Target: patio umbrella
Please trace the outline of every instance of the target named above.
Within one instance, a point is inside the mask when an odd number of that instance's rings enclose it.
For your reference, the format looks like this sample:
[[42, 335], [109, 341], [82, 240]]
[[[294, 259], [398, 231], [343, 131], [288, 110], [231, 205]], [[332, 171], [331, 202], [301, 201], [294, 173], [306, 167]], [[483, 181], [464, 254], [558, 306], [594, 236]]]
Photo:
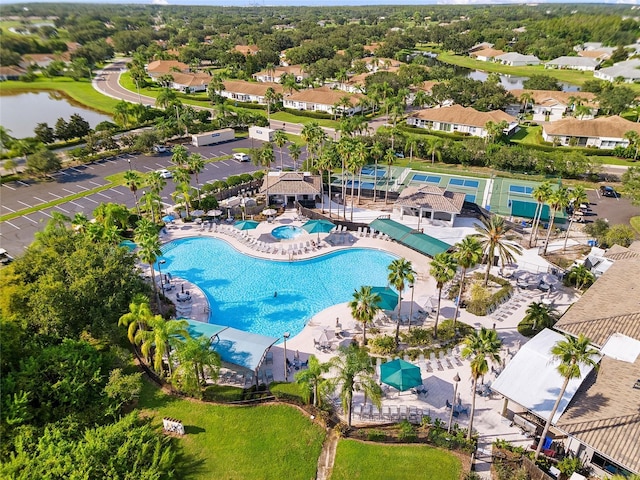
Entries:
[[244, 220], [240, 221], [237, 221], [233, 226], [239, 230], [248, 230], [255, 229], [259, 224], [260, 223], [252, 220]]
[[167, 215], [161, 218], [164, 223], [169, 223], [174, 221], [174, 217], [171, 215]]
[[123, 241], [119, 243], [120, 248], [121, 247], [124, 247], [129, 249], [129, 251], [133, 251], [136, 247], [137, 249], [137, 244], [134, 242], [130, 240], [123, 240]]
[[314, 233], [318, 233], [318, 243], [319, 241], [319, 233], [327, 233], [331, 231], [335, 226], [333, 223], [327, 220], [309, 220], [301, 227], [310, 234]]
[[397, 307], [399, 299], [399, 295], [395, 291], [388, 287], [371, 287], [371, 293], [379, 296], [381, 300], [377, 304], [380, 309], [384, 310], [393, 311]]
[[419, 367], [401, 359], [398, 359], [382, 364], [380, 368], [381, 382], [382, 382], [395, 388], [400, 391], [404, 391], [422, 384], [421, 372]]
[[216, 209], [212, 210], [209, 210], [207, 213], [208, 216], [211, 216], [216, 217], [221, 215], [223, 211]]
[[203, 210], [196, 210], [192, 212], [192, 216], [196, 217], [200, 217], [206, 214], [205, 213]]
[[263, 210], [263, 215], [268, 216], [272, 216], [276, 214], [278, 212], [274, 209], [271, 208]]

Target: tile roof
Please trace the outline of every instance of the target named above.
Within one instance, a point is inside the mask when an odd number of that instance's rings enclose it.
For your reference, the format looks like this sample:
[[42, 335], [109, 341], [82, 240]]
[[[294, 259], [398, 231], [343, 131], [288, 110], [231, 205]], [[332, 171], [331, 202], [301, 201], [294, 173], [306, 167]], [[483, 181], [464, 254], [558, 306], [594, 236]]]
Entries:
[[174, 67], [183, 72], [188, 71], [189, 66], [182, 62], [177, 61], [173, 60], [157, 60], [150, 62], [147, 66], [147, 71], [155, 73], [170, 73]]
[[583, 105], [594, 107], [599, 105], [595, 94], [588, 92], [569, 92], [549, 90], [515, 89], [509, 91], [510, 93], [519, 99], [524, 93], [531, 95], [533, 103], [537, 105], [548, 106], [554, 105], [559, 103], [568, 106], [572, 103], [571, 98], [573, 97], [583, 99]]
[[26, 74], [26, 70], [20, 67], [16, 66], [0, 66], [0, 76], [20, 76]]
[[613, 116], [609, 117], [602, 117], [586, 120], [581, 120], [574, 118], [566, 118], [543, 125], [544, 132], [548, 135], [557, 135], [583, 137], [593, 137], [624, 138], [625, 133], [631, 130], [638, 132], [640, 135], [640, 124], [629, 121], [619, 116]]
[[591, 58], [568, 56], [561, 56], [546, 63], [547, 65], [568, 66], [580, 66], [594, 68], [599, 65], [599, 61]]
[[478, 57], [478, 56], [495, 58], [496, 57], [504, 54], [505, 52], [504, 51], [491, 48], [484, 48], [484, 49], [471, 52], [469, 56], [473, 56]]
[[275, 66], [273, 72], [265, 70], [253, 74], [254, 77], [259, 76], [266, 76], [273, 75], [274, 77], [278, 77], [285, 73], [290, 74], [297, 76], [301, 76], [305, 74], [301, 65], [290, 65], [288, 66]]
[[259, 47], [255, 45], [235, 45], [233, 49], [233, 50], [241, 53], [246, 56], [250, 54], [254, 55], [260, 51]]
[[534, 55], [525, 55], [515, 52], [509, 52], [498, 56], [494, 59], [501, 61], [507, 61], [512, 62], [517, 61], [524, 62], [540, 62], [539, 58]]
[[193, 74], [187, 73], [177, 73], [171, 72], [169, 73], [173, 78], [175, 83], [181, 85], [187, 86], [191, 86], [208, 85], [211, 80], [211, 76], [207, 74], [203, 73], [197, 73]]
[[[635, 258], [640, 257], [640, 252], [636, 251], [633, 249], [625, 247], [615, 244], [605, 252], [604, 257], [613, 260], [621, 260], [631, 258]], [[634, 243], [640, 244], [640, 242], [636, 242]]]
[[285, 172], [280, 174], [274, 179], [275, 175], [269, 175], [264, 177], [263, 184], [260, 189], [260, 193], [266, 193], [267, 189], [267, 178], [268, 180], [268, 190], [270, 195], [290, 195], [299, 194], [316, 195], [321, 193], [321, 177], [317, 175], [307, 175], [303, 172]]
[[433, 211], [452, 213], [460, 214], [465, 198], [465, 194], [460, 192], [451, 192], [436, 186], [425, 185], [420, 187], [407, 187], [401, 193], [395, 203], [397, 205], [418, 208], [427, 208]]
[[579, 439], [583, 443], [590, 446], [602, 454], [636, 473], [640, 472], [640, 393], [640, 389], [633, 388], [635, 383], [640, 377], [640, 356], [632, 363], [617, 360], [604, 356], [596, 374], [591, 374], [583, 383], [565, 412], [556, 423], [556, 427]]
[[418, 110], [410, 116], [425, 120], [442, 122], [479, 127], [484, 127], [490, 121], [498, 123], [504, 120], [510, 123], [515, 122], [516, 118], [500, 110], [488, 112], [480, 112], [470, 107], [465, 107], [456, 104], [451, 106]]
[[333, 105], [340, 101], [345, 96], [349, 97], [352, 105], [356, 106], [365, 95], [357, 94], [351, 94], [344, 91], [331, 89], [325, 86], [317, 88], [301, 90], [287, 97], [286, 100], [291, 101], [303, 102], [327, 105]]
[[575, 335], [584, 334], [596, 345], [602, 346], [612, 333], [621, 333], [635, 339], [640, 340], [640, 274], [640, 256], [633, 257], [617, 260], [585, 293], [578, 302], [574, 303], [555, 325], [556, 329]]
[[223, 81], [225, 91], [234, 93], [238, 93], [256, 96], [264, 96], [268, 88], [273, 88], [276, 93], [282, 94], [284, 91], [282, 85], [278, 83], [262, 82], [250, 82], [238, 80]]

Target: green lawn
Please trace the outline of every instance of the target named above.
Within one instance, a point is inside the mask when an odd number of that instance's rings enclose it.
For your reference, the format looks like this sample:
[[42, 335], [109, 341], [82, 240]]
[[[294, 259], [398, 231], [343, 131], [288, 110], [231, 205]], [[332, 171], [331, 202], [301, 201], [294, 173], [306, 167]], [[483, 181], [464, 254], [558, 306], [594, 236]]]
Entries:
[[48, 90], [60, 91], [73, 100], [92, 109], [111, 114], [114, 110], [114, 106], [118, 103], [118, 100], [103, 95], [96, 91], [88, 80], [79, 81], [75, 81], [67, 77], [51, 78], [37, 77], [34, 82], [11, 81], [0, 82], [0, 95], [15, 94], [14, 93]]
[[636, 232], [639, 236], [640, 234], [640, 216], [635, 216], [630, 219], [630, 223], [632, 227]]
[[458, 480], [461, 476], [462, 463], [459, 458], [449, 452], [422, 445], [400, 445], [364, 443], [353, 440], [340, 440], [337, 448], [336, 457], [331, 480], [352, 480], [356, 479], [377, 480], [391, 480], [396, 479], [409, 480], [413, 479], [428, 480]]
[[171, 417], [181, 420], [185, 426], [186, 434], [179, 442], [190, 468], [178, 473], [178, 478], [188, 479], [223, 479], [227, 480], [264, 479], [308, 480], [315, 477], [317, 463], [325, 433], [323, 429], [313, 423], [296, 409], [286, 405], [271, 405], [248, 407], [234, 407], [192, 402], [169, 396], [145, 382], [139, 401], [139, 406], [145, 414], [153, 415], [155, 424], [161, 425], [161, 417]]
[[287, 112], [277, 112], [271, 114], [271, 120], [283, 121], [284, 122], [298, 123], [306, 125], [307, 123], [314, 122], [318, 123], [321, 126], [331, 128], [336, 128], [339, 124], [339, 122], [333, 120], [325, 119], [319, 119], [303, 116], [294, 115]]
[[514, 134], [514, 135], [509, 139], [515, 143], [537, 145], [541, 144], [542, 138], [542, 126], [531, 127], [521, 126], [519, 131]]

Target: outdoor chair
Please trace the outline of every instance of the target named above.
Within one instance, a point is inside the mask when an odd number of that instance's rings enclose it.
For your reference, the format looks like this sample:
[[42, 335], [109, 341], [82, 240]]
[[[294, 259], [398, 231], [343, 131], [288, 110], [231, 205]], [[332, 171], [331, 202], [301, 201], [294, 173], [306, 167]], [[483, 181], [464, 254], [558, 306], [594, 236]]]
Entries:
[[390, 409], [390, 418], [393, 422], [394, 420], [396, 421], [400, 419], [400, 417], [399, 410], [397, 406], [391, 406]]
[[383, 405], [381, 409], [380, 416], [381, 419], [386, 420], [391, 420], [391, 411], [389, 406], [387, 405]]
[[401, 405], [399, 408], [399, 417], [402, 421], [402, 419], [407, 419], [408, 415], [408, 410], [406, 405]]
[[353, 414], [358, 418], [362, 418], [363, 412], [363, 406], [362, 404], [358, 404], [355, 408]]
[[447, 409], [451, 409], [452, 408], [452, 404], [450, 403], [448, 399], [446, 399], [446, 407]]

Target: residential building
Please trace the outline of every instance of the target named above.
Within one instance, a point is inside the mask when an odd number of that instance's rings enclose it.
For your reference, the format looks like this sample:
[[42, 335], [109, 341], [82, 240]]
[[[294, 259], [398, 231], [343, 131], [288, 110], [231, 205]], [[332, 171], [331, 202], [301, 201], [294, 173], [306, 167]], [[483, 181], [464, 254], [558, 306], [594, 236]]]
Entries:
[[308, 172], [270, 172], [264, 177], [262, 186], [260, 188], [260, 193], [266, 194], [268, 190], [269, 197], [266, 204], [292, 205], [296, 202], [315, 208], [316, 200], [320, 202], [321, 186], [321, 177], [318, 175], [312, 175]]
[[260, 50], [258, 46], [256, 45], [234, 45], [233, 50], [242, 54], [245, 56], [252, 55], [256, 55]]
[[632, 59], [626, 61], [617, 63], [610, 67], [602, 68], [594, 73], [595, 78], [612, 82], [617, 81], [620, 77], [626, 83], [634, 83], [640, 81], [640, 59]]
[[470, 54], [473, 52], [475, 52], [486, 49], [490, 49], [493, 48], [494, 44], [492, 43], [486, 42], [482, 42], [477, 44], [476, 44], [469, 49], [468, 52]]
[[504, 54], [505, 52], [501, 50], [497, 50], [492, 48], [484, 48], [486, 49], [477, 50], [470, 53], [469, 55], [477, 60], [481, 61], [490, 62], [494, 60], [497, 57]]
[[611, 57], [612, 53], [607, 50], [584, 50], [577, 53], [580, 57], [592, 58], [597, 60], [601, 62], [607, 60]]
[[0, 69], [0, 81], [15, 80], [19, 80], [21, 76], [25, 75], [26, 71], [23, 68], [15, 66], [2, 66]]
[[44, 54], [32, 53], [23, 55], [19, 64], [19, 67], [26, 69], [33, 66], [40, 68], [46, 68], [55, 61], [61, 61], [66, 64], [70, 63], [70, 52], [63, 52], [61, 53], [48, 53]]
[[308, 78], [309, 75], [304, 71], [301, 65], [289, 65], [285, 66], [276, 66], [271, 70], [263, 70], [252, 75], [255, 80], [259, 82], [270, 82], [281, 83], [281, 77], [285, 74], [293, 75], [298, 83], [302, 82], [304, 78]]
[[613, 149], [619, 146], [626, 148], [630, 142], [625, 137], [625, 132], [634, 131], [640, 134], [640, 124], [626, 120], [618, 115], [587, 120], [581, 120], [574, 118], [566, 118], [547, 124], [543, 125], [542, 135], [544, 140], [562, 146], [591, 147], [601, 149]]
[[456, 216], [461, 213], [465, 199], [465, 193], [448, 191], [443, 188], [433, 185], [426, 185], [418, 187], [408, 186], [400, 194], [394, 205], [394, 209], [400, 214], [402, 219], [404, 215], [416, 216], [422, 219], [424, 218], [433, 221], [442, 221], [447, 222], [449, 226], [453, 226]]
[[[325, 112], [331, 114], [342, 113], [343, 111], [347, 115], [352, 115], [362, 111], [361, 101], [365, 98], [364, 95], [346, 93], [343, 91], [330, 89], [329, 87], [324, 86], [318, 88], [301, 90], [283, 99], [283, 107], [299, 110], [305, 110]], [[337, 106], [345, 97], [348, 98], [351, 107]]]
[[363, 59], [367, 68], [370, 72], [375, 73], [379, 71], [397, 72], [400, 66], [404, 63], [395, 59], [385, 58], [372, 57], [368, 58]]
[[230, 99], [242, 102], [252, 102], [262, 104], [266, 104], [265, 97], [266, 91], [271, 87], [276, 93], [283, 94], [284, 92], [282, 87], [283, 86], [277, 83], [259, 82], [250, 82], [238, 80], [229, 80], [224, 82], [224, 89], [221, 93], [222, 96]]
[[545, 68], [566, 69], [570, 69], [584, 71], [595, 71], [596, 67], [601, 63], [598, 60], [591, 58], [568, 56], [562, 56], [545, 63]]
[[537, 65], [541, 64], [539, 58], [534, 55], [523, 55], [519, 53], [515, 52], [509, 52], [498, 56], [494, 57], [494, 61], [501, 64], [511, 66], [518, 66]]
[[407, 120], [407, 124], [421, 128], [452, 133], [456, 132], [484, 138], [489, 135], [486, 128], [488, 122], [499, 123], [503, 121], [507, 122], [508, 126], [505, 130], [505, 134], [509, 135], [517, 131], [518, 123], [516, 118], [500, 110], [488, 112], [480, 112], [470, 107], [465, 107], [458, 105], [451, 106], [419, 110], [409, 116]]
[[579, 117], [583, 119], [592, 118], [597, 114], [599, 107], [599, 103], [596, 99], [595, 94], [588, 92], [570, 92], [547, 90], [514, 89], [510, 91], [520, 102], [511, 106], [521, 109], [523, 105], [522, 97], [526, 95], [531, 99], [527, 103], [527, 110], [531, 109], [534, 121], [542, 121], [551, 122], [559, 120], [563, 118], [565, 114], [575, 110], [577, 101], [589, 109], [589, 114]]
[[170, 73], [189, 73], [189, 66], [185, 63], [173, 60], [157, 60], [149, 63], [145, 68], [148, 74], [152, 79], [156, 80], [161, 76]]
[[206, 91], [211, 80], [211, 76], [204, 73], [169, 73], [173, 78], [172, 88], [185, 92], [193, 92]]

